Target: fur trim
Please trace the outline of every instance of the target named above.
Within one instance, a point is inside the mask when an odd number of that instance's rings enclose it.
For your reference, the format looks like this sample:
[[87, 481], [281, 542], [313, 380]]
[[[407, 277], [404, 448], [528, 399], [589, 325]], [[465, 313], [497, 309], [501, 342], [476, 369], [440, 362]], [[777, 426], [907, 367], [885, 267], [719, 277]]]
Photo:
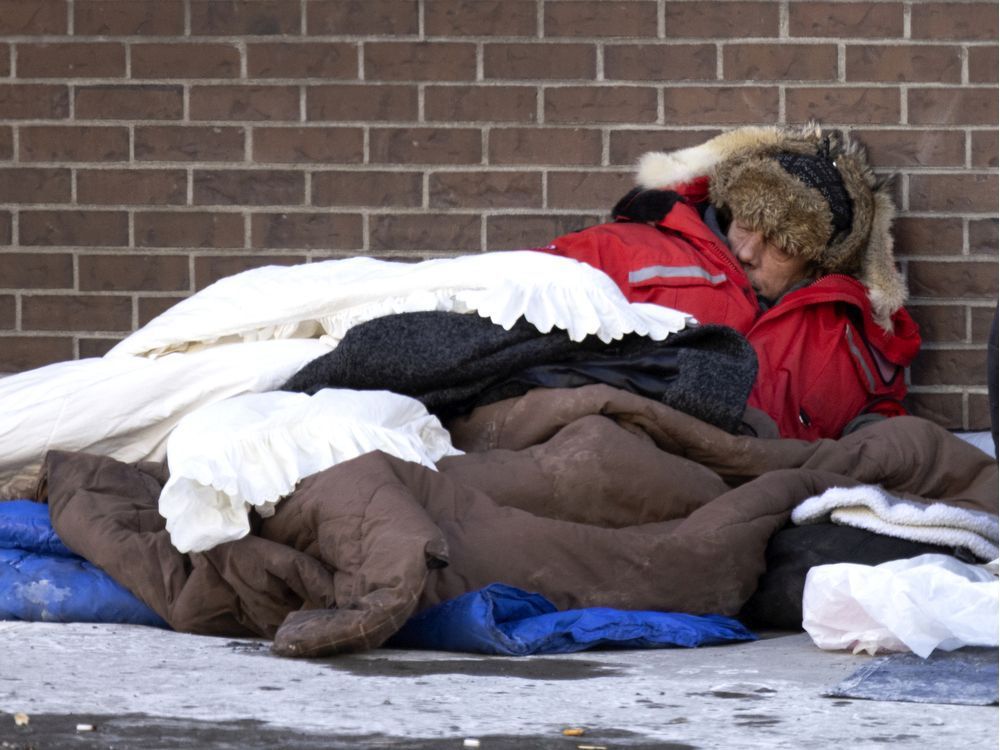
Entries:
[[816, 154], [825, 146], [822, 131], [814, 122], [802, 127], [744, 127], [725, 132], [702, 144], [668, 153], [652, 151], [640, 158], [637, 177], [641, 188], [668, 189], [702, 176], [710, 177], [710, 198], [714, 205], [727, 207], [731, 213], [791, 253], [808, 258], [824, 273], [840, 273], [858, 278], [867, 288], [877, 322], [888, 331], [892, 329], [890, 316], [906, 302], [906, 288], [893, 260], [891, 226], [896, 211], [888, 185], [877, 180], [860, 145], [828, 135], [829, 154], [852, 201], [853, 219], [850, 229], [832, 238], [832, 212], [822, 194], [789, 174], [771, 157], [780, 152]]

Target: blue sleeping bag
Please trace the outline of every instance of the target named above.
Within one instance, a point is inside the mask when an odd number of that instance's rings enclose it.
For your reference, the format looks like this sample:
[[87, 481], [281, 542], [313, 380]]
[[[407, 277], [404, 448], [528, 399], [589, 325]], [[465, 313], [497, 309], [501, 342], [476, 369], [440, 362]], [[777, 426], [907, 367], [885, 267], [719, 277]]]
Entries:
[[59, 539], [50, 523], [47, 505], [25, 500], [0, 502], [0, 620], [21, 620], [30, 621], [128, 623], [166, 627], [166, 623], [149, 608], [100, 569], [70, 551]]
[[[597, 608], [559, 611], [544, 597], [502, 584], [494, 584], [441, 604], [414, 617], [389, 641], [388, 646], [501, 655], [520, 655], [574, 652], [596, 647], [646, 648], [711, 645], [756, 639], [739, 622], [727, 617]], [[46, 505], [24, 500], [0, 502], [0, 620], [124, 623], [169, 627], [160, 617], [100, 569], [66, 549], [51, 526]]]
[[597, 647], [638, 648], [689, 647], [755, 640], [756, 636], [736, 620], [718, 615], [701, 615], [595, 608], [560, 611], [543, 596], [502, 584], [495, 584], [442, 603], [410, 619], [386, 645], [403, 648], [415, 648], [517, 656], [535, 654], [569, 653]]

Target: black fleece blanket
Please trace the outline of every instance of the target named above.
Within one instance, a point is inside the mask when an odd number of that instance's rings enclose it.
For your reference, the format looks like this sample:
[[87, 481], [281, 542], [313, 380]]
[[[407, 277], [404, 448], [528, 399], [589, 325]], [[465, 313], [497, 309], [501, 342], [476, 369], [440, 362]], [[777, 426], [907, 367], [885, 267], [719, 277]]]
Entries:
[[444, 419], [464, 414], [479, 406], [518, 396], [536, 387], [561, 388], [603, 383], [651, 398], [733, 433], [739, 426], [757, 370], [756, 354], [746, 340], [732, 328], [712, 325], [686, 329], [658, 342], [636, 334], [608, 344], [593, 336], [574, 343], [562, 329], [543, 334], [522, 319], [509, 331], [478, 315], [433, 311], [388, 315], [353, 327], [335, 350], [309, 363], [282, 386], [283, 390], [313, 393], [324, 388], [349, 388], [363, 390], [389, 390], [419, 399], [431, 412]]

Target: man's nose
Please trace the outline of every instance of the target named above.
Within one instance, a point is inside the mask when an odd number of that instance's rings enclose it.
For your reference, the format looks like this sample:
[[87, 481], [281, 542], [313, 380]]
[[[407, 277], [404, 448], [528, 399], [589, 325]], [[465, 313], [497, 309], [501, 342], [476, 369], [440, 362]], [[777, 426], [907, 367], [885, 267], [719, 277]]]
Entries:
[[763, 236], [761, 232], [754, 232], [744, 236], [736, 249], [736, 255], [741, 262], [747, 264], [753, 264], [758, 257], [764, 243]]

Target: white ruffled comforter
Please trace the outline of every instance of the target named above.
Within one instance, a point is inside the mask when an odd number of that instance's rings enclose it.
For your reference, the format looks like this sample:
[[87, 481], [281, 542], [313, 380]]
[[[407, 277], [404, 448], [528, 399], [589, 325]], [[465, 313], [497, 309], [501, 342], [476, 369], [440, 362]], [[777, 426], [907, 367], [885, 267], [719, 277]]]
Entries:
[[509, 329], [521, 316], [544, 332], [562, 328], [576, 341], [593, 334], [608, 342], [634, 332], [660, 341], [693, 321], [687, 314], [654, 305], [630, 304], [606, 274], [577, 261], [528, 250], [474, 255], [412, 263], [383, 261], [361, 257], [284, 267], [266, 266], [223, 279], [179, 303], [121, 342], [103, 358], [60, 363], [0, 379], [0, 499], [30, 495], [44, 454], [51, 449], [90, 451], [129, 461], [164, 459], [167, 437], [183, 416], [205, 406], [239, 394], [274, 390], [305, 364], [332, 349], [352, 325], [392, 313], [429, 310], [475, 312]]

